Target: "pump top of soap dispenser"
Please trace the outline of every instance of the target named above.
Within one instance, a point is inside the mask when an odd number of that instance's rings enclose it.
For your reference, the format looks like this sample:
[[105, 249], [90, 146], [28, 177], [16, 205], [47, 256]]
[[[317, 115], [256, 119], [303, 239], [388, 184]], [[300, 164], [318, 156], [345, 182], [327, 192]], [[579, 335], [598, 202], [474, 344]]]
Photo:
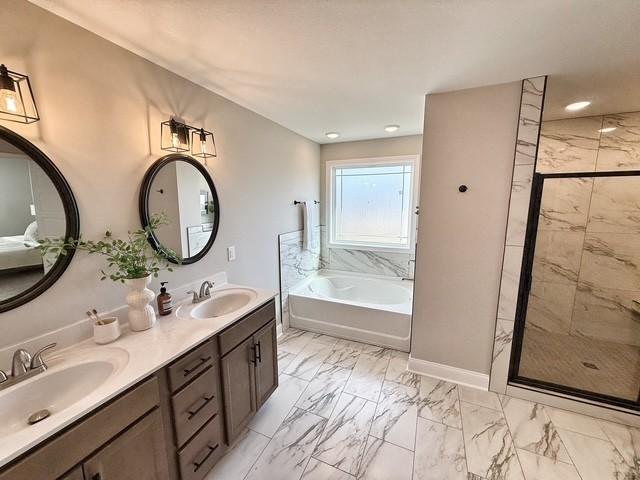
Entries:
[[165, 293], [167, 292], [167, 288], [165, 286], [168, 282], [164, 281], [166, 282], [160, 282], [161, 287], [160, 291], [161, 293]]

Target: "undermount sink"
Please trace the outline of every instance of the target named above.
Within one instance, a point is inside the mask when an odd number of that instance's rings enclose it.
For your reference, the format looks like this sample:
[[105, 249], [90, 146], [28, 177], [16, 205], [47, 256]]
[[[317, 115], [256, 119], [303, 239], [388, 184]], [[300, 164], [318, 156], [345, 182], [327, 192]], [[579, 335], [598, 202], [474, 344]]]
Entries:
[[212, 298], [201, 303], [194, 307], [191, 313], [191, 318], [202, 319], [213, 318], [223, 316], [234, 312], [242, 308], [256, 298], [257, 294], [254, 290], [242, 288], [234, 288], [211, 292]]
[[30, 427], [29, 417], [38, 412], [45, 410], [49, 413], [44, 415], [45, 418], [55, 415], [81, 400], [95, 390], [114, 374], [122, 360], [122, 353], [117, 353], [115, 357], [95, 360], [86, 360], [79, 363], [72, 363], [67, 365], [68, 361], [61, 362], [57, 365], [20, 383], [15, 384], [4, 391], [0, 391], [0, 436], [11, 434]]

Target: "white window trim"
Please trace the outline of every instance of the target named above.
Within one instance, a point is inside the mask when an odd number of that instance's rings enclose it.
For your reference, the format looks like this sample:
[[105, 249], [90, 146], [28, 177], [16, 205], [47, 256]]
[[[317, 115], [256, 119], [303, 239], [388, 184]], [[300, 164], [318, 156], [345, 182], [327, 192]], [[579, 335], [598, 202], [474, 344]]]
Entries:
[[411, 189], [411, 204], [414, 211], [419, 206], [420, 165], [420, 155], [404, 155], [400, 156], [372, 157], [326, 161], [326, 177], [325, 181], [326, 199], [325, 223], [327, 230], [327, 248], [374, 251], [394, 253], [413, 253], [416, 239], [417, 217], [414, 212], [410, 212], [410, 232], [408, 245], [400, 247], [354, 242], [337, 242], [333, 240], [334, 236], [333, 214], [334, 210], [335, 187], [333, 180], [333, 170], [338, 167], [359, 165], [376, 166], [411, 162], [413, 167], [413, 175]]

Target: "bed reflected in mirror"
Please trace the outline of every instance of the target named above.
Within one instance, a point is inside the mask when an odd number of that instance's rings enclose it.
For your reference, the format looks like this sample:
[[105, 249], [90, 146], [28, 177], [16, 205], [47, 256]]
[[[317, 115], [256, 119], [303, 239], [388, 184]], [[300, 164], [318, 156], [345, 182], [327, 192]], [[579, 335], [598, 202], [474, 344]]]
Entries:
[[[75, 203], [66, 183], [52, 163], [35, 147], [14, 133], [3, 128], [0, 140], [0, 312], [25, 302], [45, 289], [61, 274], [68, 261], [58, 262], [58, 257], [48, 254], [43, 257], [38, 246], [38, 241], [48, 237], [64, 237], [70, 232], [63, 198], [52, 177], [60, 184], [60, 188], [68, 194], [71, 201], [70, 210], [75, 210]], [[77, 229], [77, 216], [73, 215], [73, 230]], [[49, 281], [44, 280], [51, 275]]]

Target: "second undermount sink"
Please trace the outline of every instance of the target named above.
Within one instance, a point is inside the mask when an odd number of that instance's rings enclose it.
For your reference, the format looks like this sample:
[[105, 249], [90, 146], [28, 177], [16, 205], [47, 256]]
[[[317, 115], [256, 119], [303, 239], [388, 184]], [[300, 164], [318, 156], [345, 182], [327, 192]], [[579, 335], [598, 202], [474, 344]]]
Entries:
[[52, 416], [75, 404], [91, 393], [111, 377], [125, 360], [126, 352], [115, 349], [110, 349], [116, 354], [98, 359], [81, 359], [77, 363], [73, 358], [69, 361], [63, 361], [44, 372], [12, 386], [5, 390], [0, 392], [0, 436], [11, 434], [30, 427], [29, 417], [38, 412], [46, 411], [45, 418]]
[[254, 290], [245, 288], [232, 288], [216, 291], [211, 291], [212, 298], [197, 305], [191, 312], [191, 317], [198, 319], [203, 319], [219, 317], [232, 313], [242, 308], [256, 298], [257, 294]]

